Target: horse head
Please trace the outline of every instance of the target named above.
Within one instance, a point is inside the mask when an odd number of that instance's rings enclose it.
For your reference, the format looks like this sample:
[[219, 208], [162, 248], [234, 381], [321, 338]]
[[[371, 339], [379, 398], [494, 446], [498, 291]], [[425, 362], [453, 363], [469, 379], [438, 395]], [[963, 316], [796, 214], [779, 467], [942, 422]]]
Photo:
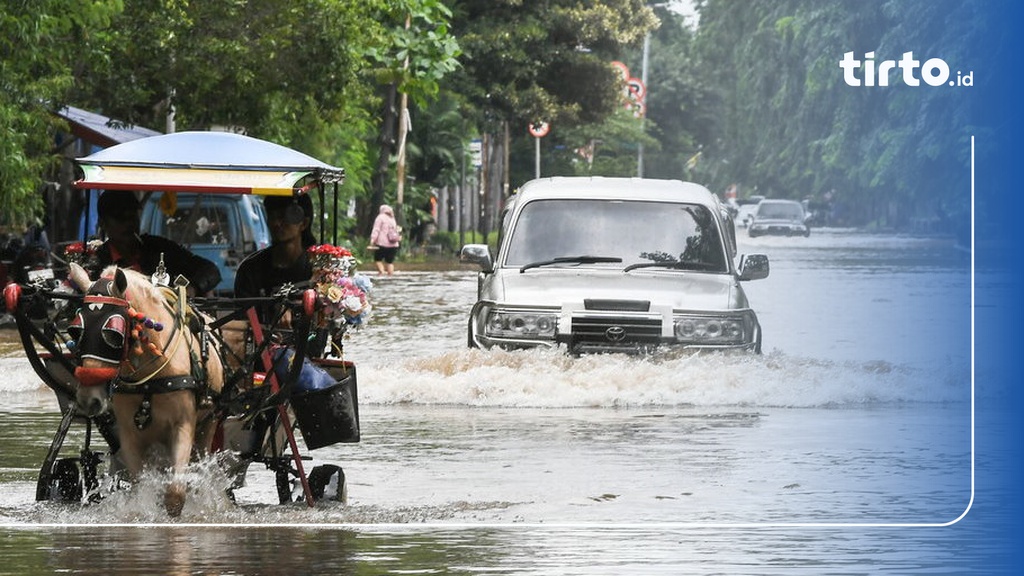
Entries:
[[[171, 363], [163, 360], [163, 351], [170, 335], [163, 333], [164, 326], [173, 326], [174, 319], [162, 303], [162, 297], [145, 276], [133, 271], [109, 266], [94, 283], [90, 280], [85, 270], [72, 262], [69, 276], [73, 284], [84, 293], [83, 304], [69, 326], [68, 331], [74, 341], [80, 364], [74, 373], [79, 383], [76, 400], [81, 411], [88, 416], [95, 416], [109, 409], [109, 384], [120, 375], [137, 375], [148, 368], [155, 373], [172, 370]], [[182, 370], [177, 364], [174, 369]]]

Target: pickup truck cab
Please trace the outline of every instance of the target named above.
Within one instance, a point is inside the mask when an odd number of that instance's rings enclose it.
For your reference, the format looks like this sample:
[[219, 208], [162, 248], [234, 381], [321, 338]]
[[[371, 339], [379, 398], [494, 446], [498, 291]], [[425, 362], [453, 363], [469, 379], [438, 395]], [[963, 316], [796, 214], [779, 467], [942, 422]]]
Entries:
[[484, 244], [466, 245], [460, 259], [480, 265], [477, 300], [470, 313], [467, 342], [471, 347], [508, 349], [563, 346], [570, 353], [613, 352], [644, 353], [666, 345], [696, 349], [740, 349], [760, 352], [761, 329], [740, 282], [768, 277], [769, 265], [767, 255], [737, 256], [735, 229], [727, 208], [703, 186], [683, 181], [623, 178], [558, 177], [530, 181], [509, 199], [503, 215], [496, 256]]
[[193, 252], [217, 264], [221, 274], [221, 281], [213, 292], [220, 296], [232, 296], [235, 274], [240, 261], [250, 254], [269, 245], [270, 237], [265, 210], [259, 198], [248, 194], [210, 194], [176, 193], [173, 200], [164, 197], [162, 193], [153, 193], [147, 198], [143, 208], [141, 223], [141, 232], [165, 237], [179, 243]]

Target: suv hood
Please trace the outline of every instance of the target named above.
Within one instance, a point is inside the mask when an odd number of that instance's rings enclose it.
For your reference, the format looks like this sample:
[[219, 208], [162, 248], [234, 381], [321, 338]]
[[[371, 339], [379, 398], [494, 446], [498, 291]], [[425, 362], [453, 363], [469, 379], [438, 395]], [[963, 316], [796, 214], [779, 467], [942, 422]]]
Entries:
[[652, 306], [683, 310], [722, 310], [747, 307], [747, 302], [732, 302], [737, 298], [736, 279], [730, 274], [711, 274], [680, 271], [640, 269], [625, 273], [620, 270], [598, 270], [586, 268], [580, 271], [532, 269], [522, 273], [515, 269], [500, 269], [494, 285], [495, 290], [502, 293], [480, 295], [511, 305], [544, 306], [573, 304], [582, 305], [584, 299], [641, 300], [650, 301]]

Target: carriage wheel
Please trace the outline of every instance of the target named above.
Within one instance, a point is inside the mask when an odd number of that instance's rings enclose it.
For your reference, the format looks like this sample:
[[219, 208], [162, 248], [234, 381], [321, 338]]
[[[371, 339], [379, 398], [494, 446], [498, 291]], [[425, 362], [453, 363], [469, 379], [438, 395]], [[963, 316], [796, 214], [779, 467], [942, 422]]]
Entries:
[[283, 468], [279, 467], [275, 469], [275, 479], [277, 491], [279, 499], [279, 503], [284, 504], [292, 502], [292, 487], [290, 475], [290, 471], [287, 466]]
[[73, 502], [81, 502], [83, 490], [77, 459], [73, 458], [63, 458], [55, 461], [50, 482], [50, 500]]
[[308, 480], [311, 492], [316, 500], [332, 500], [347, 503], [347, 484], [344, 470], [339, 466], [327, 464], [315, 466], [309, 474]]

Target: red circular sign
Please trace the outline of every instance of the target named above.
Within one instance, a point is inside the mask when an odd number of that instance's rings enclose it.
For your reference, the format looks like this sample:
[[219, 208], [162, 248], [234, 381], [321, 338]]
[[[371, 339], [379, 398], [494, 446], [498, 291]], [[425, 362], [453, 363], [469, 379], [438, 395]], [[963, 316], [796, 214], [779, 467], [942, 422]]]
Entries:
[[548, 123], [544, 122], [536, 122], [530, 124], [529, 129], [529, 133], [533, 136], [537, 138], [541, 138], [548, 134], [550, 127]]
[[630, 79], [630, 73], [628, 67], [623, 63], [619, 61], [614, 61], [610, 64], [616, 68], [619, 73], [624, 81]]
[[644, 100], [646, 93], [646, 86], [640, 79], [634, 78], [629, 78], [626, 82], [628, 91], [631, 97], [637, 100]]

